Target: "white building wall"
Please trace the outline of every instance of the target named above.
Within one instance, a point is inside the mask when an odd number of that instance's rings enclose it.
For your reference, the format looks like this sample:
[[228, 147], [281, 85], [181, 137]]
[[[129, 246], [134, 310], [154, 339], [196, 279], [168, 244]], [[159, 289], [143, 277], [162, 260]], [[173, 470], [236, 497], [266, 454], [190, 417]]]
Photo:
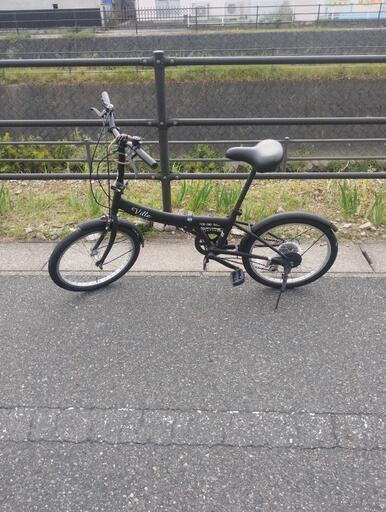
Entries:
[[0, 10], [9, 10], [13, 11], [20, 10], [30, 10], [49, 9], [53, 9], [53, 4], [58, 4], [58, 9], [69, 9], [92, 8], [100, 8], [101, 0], [0, 0]]
[[[166, 8], [174, 9], [178, 6], [181, 8], [200, 8], [202, 13], [206, 11], [212, 16], [238, 16], [255, 18], [257, 5], [259, 5], [262, 15], [271, 13], [279, 8], [285, 0], [213, 0], [211, 1], [205, 0], [170, 0], [137, 0], [136, 5], [137, 9], [155, 9], [162, 4]], [[296, 6], [296, 11], [299, 15], [295, 18], [299, 21], [306, 21], [315, 17], [314, 13], [317, 13], [319, 3], [323, 4], [323, 0], [289, 0], [289, 4]]]
[[[137, 9], [155, 9], [161, 7], [161, 6], [168, 9], [179, 8], [201, 8], [203, 13], [205, 10], [212, 15], [224, 16], [227, 12], [227, 8], [229, 5], [236, 6], [235, 15], [246, 15], [255, 9], [258, 0], [211, 0], [213, 1], [203, 0], [137, 0], [136, 5]], [[282, 0], [266, 0], [268, 4], [272, 5], [277, 1], [284, 1]]]

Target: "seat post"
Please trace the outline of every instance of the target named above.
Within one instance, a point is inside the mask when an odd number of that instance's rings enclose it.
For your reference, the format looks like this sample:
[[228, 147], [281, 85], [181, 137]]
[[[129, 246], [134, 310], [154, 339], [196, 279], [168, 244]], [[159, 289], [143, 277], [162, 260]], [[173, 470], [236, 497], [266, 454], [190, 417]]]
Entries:
[[252, 169], [245, 183], [238, 199], [232, 211], [232, 217], [234, 214], [234, 220], [237, 216], [237, 213], [240, 208], [245, 197], [255, 177], [257, 170], [253, 168]]
[[221, 236], [219, 242], [219, 247], [222, 247], [225, 243], [226, 239], [228, 236], [233, 226], [233, 224], [236, 220], [239, 211], [243, 201], [253, 181], [257, 171], [253, 167], [243, 187], [239, 197], [234, 207], [231, 212], [229, 217], [231, 222], [228, 227], [224, 228]]

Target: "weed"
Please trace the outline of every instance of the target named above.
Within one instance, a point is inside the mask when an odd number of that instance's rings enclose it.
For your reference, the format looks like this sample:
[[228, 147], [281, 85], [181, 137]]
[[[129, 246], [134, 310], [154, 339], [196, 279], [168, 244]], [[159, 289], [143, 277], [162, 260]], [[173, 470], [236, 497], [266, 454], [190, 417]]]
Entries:
[[66, 199], [67, 204], [70, 209], [75, 212], [81, 212], [84, 208], [82, 199], [77, 191], [76, 192], [72, 191], [68, 194], [68, 195]]
[[9, 190], [5, 185], [1, 185], [0, 190], [0, 213], [4, 213], [8, 210], [9, 210], [11, 206], [11, 202]]
[[344, 182], [339, 184], [340, 194], [340, 204], [343, 211], [345, 215], [351, 215], [356, 214], [360, 203], [358, 192], [357, 184], [351, 184], [345, 180]]
[[48, 211], [52, 206], [54, 202], [53, 198], [47, 195], [38, 194], [33, 190], [29, 190], [26, 195], [26, 196], [19, 205], [19, 208], [26, 214], [29, 212], [33, 214], [37, 214], [39, 215]]
[[179, 183], [179, 185], [175, 199], [175, 203], [176, 207], [181, 207], [185, 197], [188, 189], [188, 185], [186, 180], [184, 180]]
[[196, 183], [191, 186], [191, 195], [189, 199], [188, 206], [191, 211], [196, 212], [202, 210], [204, 206], [208, 201], [213, 189], [213, 184], [209, 182], [202, 183]]
[[255, 213], [254, 208], [250, 203], [246, 202], [242, 210], [243, 211], [242, 218], [245, 221], [253, 221], [255, 216]]
[[385, 194], [383, 190], [374, 193], [375, 198], [373, 203], [371, 207], [368, 212], [368, 217], [372, 222], [376, 226], [378, 226], [386, 224], [386, 209], [383, 200]]
[[216, 206], [217, 210], [222, 211], [228, 211], [233, 208], [237, 200], [240, 195], [242, 189], [242, 185], [239, 184], [235, 186], [223, 185], [216, 191]]
[[101, 215], [103, 208], [103, 192], [99, 189], [95, 189], [92, 191], [88, 187], [87, 194], [87, 203], [88, 211], [89, 215], [94, 217]]

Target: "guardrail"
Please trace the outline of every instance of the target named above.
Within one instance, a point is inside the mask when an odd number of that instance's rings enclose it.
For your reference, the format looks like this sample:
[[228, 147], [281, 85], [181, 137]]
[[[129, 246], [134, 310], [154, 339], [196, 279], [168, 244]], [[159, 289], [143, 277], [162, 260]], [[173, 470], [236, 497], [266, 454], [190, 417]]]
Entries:
[[[181, 179], [244, 179], [248, 174], [240, 173], [172, 173], [170, 167], [168, 129], [182, 126], [232, 126], [252, 125], [256, 126], [323, 125], [386, 125], [386, 117], [321, 117], [299, 118], [168, 118], [166, 108], [166, 90], [165, 71], [167, 67], [205, 65], [233, 65], [248, 64], [252, 65], [281, 64], [309, 64], [386, 63], [386, 55], [273, 56], [215, 57], [166, 57], [163, 51], [155, 51], [152, 57], [143, 58], [54, 59], [0, 60], [0, 68], [53, 67], [102, 66], [141, 66], [154, 68], [157, 108], [157, 117], [149, 119], [121, 119], [116, 121], [119, 126], [144, 126], [158, 129], [160, 172], [147, 174], [142, 173], [139, 177], [143, 179], [153, 179], [161, 181], [162, 189], [163, 207], [165, 211], [171, 211], [171, 181]], [[258, 174], [257, 179], [332, 179], [351, 178], [355, 179], [386, 178], [386, 172], [324, 173], [320, 172], [304, 173], [293, 173], [281, 172]], [[47, 119], [45, 120], [0, 120], [0, 127], [73, 126], [100, 126], [100, 120], [84, 119]], [[12, 175], [0, 173], [0, 179], [88, 179], [87, 174], [76, 174]], [[285, 138], [284, 143], [286, 150], [292, 141]], [[385, 159], [384, 155], [370, 158], [374, 159]], [[343, 139], [328, 139], [333, 142], [339, 142]], [[284, 167], [289, 159], [286, 152]], [[88, 156], [84, 161], [90, 165], [90, 160]], [[368, 139], [371, 140], [384, 141], [384, 139]], [[354, 141], [364, 139], [344, 139]], [[298, 161], [303, 158], [293, 158]], [[128, 179], [133, 177], [128, 175]]]

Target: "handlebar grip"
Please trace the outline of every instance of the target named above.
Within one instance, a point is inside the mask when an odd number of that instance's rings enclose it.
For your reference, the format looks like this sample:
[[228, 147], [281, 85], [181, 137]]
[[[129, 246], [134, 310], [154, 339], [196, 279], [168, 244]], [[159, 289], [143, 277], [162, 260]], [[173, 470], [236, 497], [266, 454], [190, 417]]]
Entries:
[[103, 91], [101, 95], [102, 101], [106, 109], [111, 110], [113, 109], [113, 106], [110, 101], [109, 94], [105, 91]]
[[135, 149], [135, 153], [148, 165], [153, 169], [157, 168], [158, 167], [158, 163], [148, 154], [143, 150], [139, 148], [137, 149]]

